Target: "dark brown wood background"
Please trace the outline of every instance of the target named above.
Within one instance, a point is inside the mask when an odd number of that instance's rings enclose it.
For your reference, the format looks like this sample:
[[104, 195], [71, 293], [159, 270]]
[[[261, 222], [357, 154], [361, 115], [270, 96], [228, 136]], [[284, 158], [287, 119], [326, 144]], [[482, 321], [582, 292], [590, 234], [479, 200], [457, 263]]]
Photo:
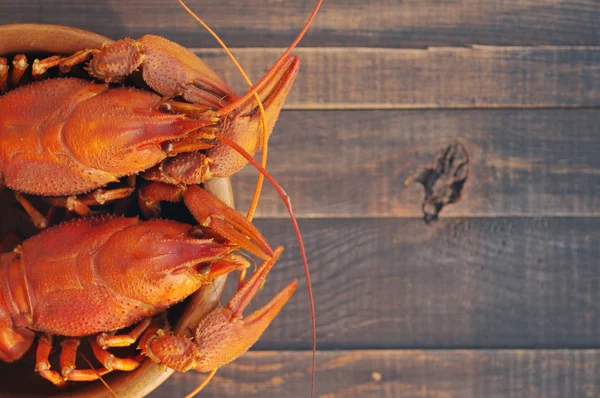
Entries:
[[[269, 168], [292, 198], [304, 234], [313, 275], [318, 327], [317, 394], [321, 397], [600, 397], [600, 205], [600, 3], [596, 0], [448, 0], [327, 0], [297, 52], [303, 65], [271, 141]], [[272, 243], [288, 247], [258, 301], [263, 303], [295, 276], [301, 288], [251, 352], [219, 371], [204, 396], [287, 397], [308, 396], [310, 385], [310, 317], [297, 244], [283, 205], [272, 189], [266, 189], [256, 222]], [[214, 41], [172, 0], [1, 1], [0, 24], [30, 22], [62, 24], [86, 29], [114, 38], [159, 34], [192, 48], [241, 92], [245, 90], [240, 77]], [[222, 36], [255, 81], [266, 71], [300, 29], [315, 2], [290, 0], [222, 1], [190, 0], [188, 4]], [[431, 163], [437, 152], [458, 141], [470, 154], [470, 172], [461, 201], [444, 208], [437, 223], [424, 224], [421, 211], [422, 186], [403, 184], [416, 168]], [[155, 397], [182, 396], [203, 380], [203, 374], [176, 374], [151, 396]], [[248, 167], [234, 179], [238, 208], [246, 209], [257, 173]]]

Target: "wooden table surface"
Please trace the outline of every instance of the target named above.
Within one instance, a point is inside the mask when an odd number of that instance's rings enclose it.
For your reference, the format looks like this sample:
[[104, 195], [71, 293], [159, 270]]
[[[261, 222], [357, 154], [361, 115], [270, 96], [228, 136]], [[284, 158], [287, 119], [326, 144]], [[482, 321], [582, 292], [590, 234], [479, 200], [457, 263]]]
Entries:
[[[600, 112], [600, 3], [596, 0], [404, 0], [328, 0], [296, 53], [301, 57], [301, 71], [271, 139], [269, 168], [291, 196], [306, 242], [315, 293], [318, 331], [317, 396], [331, 397], [600, 397]], [[257, 301], [262, 304], [294, 277], [301, 281], [297, 293], [250, 353], [220, 370], [203, 396], [234, 397], [309, 397], [311, 353], [309, 309], [297, 244], [283, 204], [269, 187], [259, 207], [257, 224], [272, 243], [287, 248]], [[192, 48], [241, 93], [245, 90], [242, 80], [216, 43], [174, 1], [156, 0], [67, 0], [38, 1], [0, 2], [0, 24], [32, 22], [61, 24], [82, 28], [115, 38], [155, 33]], [[189, 0], [189, 5], [223, 37], [254, 81], [258, 80], [301, 28], [315, 2], [286, 0], [226, 1]], [[419, 168], [432, 167], [442, 150], [458, 142], [468, 154], [468, 175], [460, 200], [443, 208], [438, 222], [423, 222], [423, 186], [404, 182]], [[204, 374], [176, 374], [150, 396], [157, 397], [183, 396], [202, 381]], [[249, 166], [233, 179], [238, 207], [246, 210], [257, 173]]]

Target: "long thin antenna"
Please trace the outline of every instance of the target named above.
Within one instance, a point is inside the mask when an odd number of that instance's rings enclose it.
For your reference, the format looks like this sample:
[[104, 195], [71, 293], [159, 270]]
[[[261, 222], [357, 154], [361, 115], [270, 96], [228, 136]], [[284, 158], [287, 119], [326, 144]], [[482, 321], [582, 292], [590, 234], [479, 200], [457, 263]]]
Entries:
[[316, 16], [322, 4], [323, 0], [319, 0], [312, 12], [303, 28], [297, 37], [292, 43], [284, 52], [276, 62], [269, 72], [250, 90], [241, 98], [233, 103], [217, 111], [215, 116], [222, 116], [228, 114], [241, 104], [245, 102], [270, 78], [272, 74], [298, 44], [306, 32]]
[[[311, 311], [312, 335], [313, 344], [312, 351], [311, 397], [314, 397], [315, 389], [316, 354], [316, 320], [313, 293], [307, 259], [302, 238], [297, 220], [293, 212], [289, 196], [270, 174], [265, 170], [267, 153], [268, 135], [265, 111], [257, 92], [260, 87], [267, 81], [301, 40], [316, 16], [324, 0], [319, 0], [301, 31], [296, 38], [284, 52], [265, 76], [253, 88], [251, 82], [231, 52], [214, 31], [188, 8], [182, 0], [178, 0], [182, 7], [200, 23], [220, 44], [234, 63], [247, 83], [252, 88], [244, 96], [233, 103], [217, 111], [215, 116], [222, 116], [226, 115], [248, 100], [253, 95], [257, 101], [261, 115], [263, 131], [263, 151], [260, 165], [241, 146], [224, 136], [218, 136], [217, 138], [234, 149], [260, 171], [260, 175], [266, 177], [284, 201], [290, 215], [296, 234], [303, 261]], [[247, 217], [250, 221], [254, 214], [262, 186], [262, 179], [260, 176], [256, 184], [255, 193]]]
[[217, 369], [213, 369], [205, 378], [202, 383], [198, 386], [191, 392], [187, 395], [186, 394], [185, 398], [192, 398], [204, 389], [212, 379], [218, 371], [218, 367]]
[[305, 274], [311, 312], [313, 344], [311, 396], [314, 397], [316, 360], [316, 321], [315, 310], [312, 286], [305, 249], [302, 237], [298, 223], [293, 211], [289, 195], [285, 191], [268, 172], [268, 171], [260, 166], [253, 157], [238, 144], [229, 138], [223, 135], [217, 135], [216, 138], [233, 148], [258, 170], [260, 171], [276, 190], [284, 202], [291, 218], [299, 245], [300, 252], [303, 260]]
[[115, 391], [111, 388], [101, 375], [99, 374], [87, 357], [80, 352], [79, 355], [85, 360], [92, 370], [94, 370], [98, 375], [99, 379], [102, 383], [108, 390], [114, 398], [119, 398]]
[[[226, 45], [215, 32], [184, 3], [183, 0], [178, 0], [184, 9], [205, 28], [222, 47], [232, 61], [250, 88], [254, 86], [243, 69], [237, 60]], [[269, 136], [265, 110], [261, 100], [257, 92], [254, 92], [254, 96], [258, 106], [261, 115], [262, 135], [263, 146], [261, 158], [261, 167], [266, 168], [267, 157], [268, 153], [268, 140]], [[246, 218], [251, 222], [253, 218], [258, 204], [262, 189], [264, 179], [263, 175], [259, 173], [256, 184], [252, 200]]]

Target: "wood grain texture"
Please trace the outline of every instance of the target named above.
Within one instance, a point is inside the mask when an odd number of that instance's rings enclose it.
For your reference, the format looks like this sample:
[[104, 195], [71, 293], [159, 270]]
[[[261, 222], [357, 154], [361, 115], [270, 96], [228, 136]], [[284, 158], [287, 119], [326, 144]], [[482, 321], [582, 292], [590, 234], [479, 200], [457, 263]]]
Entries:
[[[384, 351], [353, 351], [319, 352], [317, 358], [317, 373], [316, 396], [323, 398], [375, 397], [404, 398], [412, 397], [431, 398], [484, 398], [590, 398], [598, 396], [600, 392], [597, 381], [600, 352], [596, 350], [549, 350], [529, 351], [525, 350], [437, 351]], [[310, 383], [310, 352], [269, 351], [264, 352], [250, 352], [235, 362], [220, 369], [203, 394], [212, 397], [309, 397]], [[184, 396], [203, 380], [204, 374], [190, 373], [186, 374], [176, 374], [149, 397], [155, 398]]]
[[[600, 275], [598, 271], [600, 218], [490, 218], [444, 220], [428, 225], [417, 219], [332, 219], [300, 220], [309, 258], [315, 295], [319, 345], [320, 349], [457, 348], [515, 347], [522, 348], [588, 348], [600, 345]], [[252, 308], [263, 304], [294, 277], [300, 279], [297, 292], [256, 345], [259, 349], [308, 349], [310, 345], [310, 317], [302, 268], [294, 235], [289, 220], [257, 220], [257, 225], [273, 245], [284, 245], [286, 249]]]
[[[500, 45], [600, 45], [600, 29], [597, 22], [600, 18], [600, 4], [594, 0], [530, 0], [508, 1], [482, 0], [457, 0], [441, 2], [434, 0], [378, 0], [370, 1], [348, 0], [327, 0], [303, 42], [303, 46], [341, 46], [396, 47], [459, 46], [475, 44]], [[0, 24], [32, 22], [62, 24], [85, 29], [114, 38], [137, 37], [147, 33], [161, 34], [188, 47], [217, 47], [216, 43], [184, 12], [176, 1], [152, 1], [82, 0], [75, 2], [67, 0], [23, 0], [16, 2], [0, 2]], [[317, 0], [281, 1], [260, 0], [249, 2], [230, 0], [211, 2], [204, 0], [189, 0], [187, 4], [221, 35], [229, 46], [251, 47], [266, 46], [286, 46], [291, 42], [304, 23]]]
[[[404, 181], [420, 166], [432, 163], [437, 152], [456, 141], [462, 143], [469, 154], [470, 172], [460, 201], [442, 209], [441, 217], [467, 216], [600, 215], [600, 114], [598, 110], [575, 110], [525, 110], [331, 111], [288, 111], [282, 113], [270, 142], [268, 168], [290, 195], [297, 215], [304, 217], [422, 217], [421, 205], [424, 195], [422, 185], [405, 186]], [[233, 178], [237, 202], [240, 209], [247, 209], [257, 172], [249, 166]], [[261, 217], [288, 217], [282, 201], [272, 188], [266, 187], [258, 210]]]
[[[600, 105], [600, 88], [597, 83], [600, 79], [600, 47], [493, 47], [478, 46], [471, 48], [432, 48], [424, 50], [358, 48], [299, 48], [296, 52], [301, 59], [301, 70], [286, 101], [285, 109], [386, 109], [429, 108], [570, 107], [595, 107]], [[272, 48], [268, 49], [233, 49], [233, 53], [254, 80], [258, 80], [284, 50]], [[225, 80], [241, 93], [248, 88], [222, 50], [213, 49], [193, 50], [220, 73]]]
[[[596, 0], [446, 0], [348, 0], [328, 0], [296, 53], [301, 57], [301, 72], [291, 92], [271, 142], [269, 168], [291, 196], [306, 242], [315, 291], [319, 348], [317, 370], [318, 397], [557, 397], [600, 397], [598, 380], [600, 357], [600, 273], [598, 269], [600, 230], [600, 115], [600, 3]], [[295, 277], [301, 282], [297, 292], [259, 341], [253, 351], [220, 370], [204, 396], [309, 396], [310, 380], [310, 318], [303, 273], [294, 234], [280, 199], [267, 187], [255, 222], [272, 244], [287, 248], [247, 315], [260, 306]], [[0, 3], [0, 24], [26, 22], [66, 24], [115, 38], [157, 33], [193, 49], [241, 93], [247, 90], [234, 67], [212, 39], [174, 1], [28, 0]], [[224, 38], [256, 83], [297, 33], [317, 0], [254, 2], [190, 0], [189, 5]], [[432, 163], [437, 152], [458, 141], [469, 151], [470, 172], [461, 201], [443, 209], [440, 221], [425, 226], [421, 218], [422, 186], [404, 186], [404, 181], [415, 169]], [[156, 397], [184, 396], [204, 378], [204, 374], [177, 374], [151, 396]], [[233, 179], [238, 208], [246, 210], [257, 173], [249, 166]], [[20, 218], [10, 201], [0, 197], [0, 235], [8, 230], [4, 215]], [[29, 233], [27, 225], [17, 232]]]

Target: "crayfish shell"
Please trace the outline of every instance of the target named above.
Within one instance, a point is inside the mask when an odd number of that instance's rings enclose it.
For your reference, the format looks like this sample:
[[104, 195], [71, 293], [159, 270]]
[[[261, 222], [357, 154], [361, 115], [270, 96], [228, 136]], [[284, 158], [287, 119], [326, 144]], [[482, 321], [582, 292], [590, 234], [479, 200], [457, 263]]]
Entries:
[[[55, 25], [29, 24], [0, 25], [0, 56], [20, 54], [71, 54], [86, 48], [98, 48], [105, 42], [112, 42], [112, 40], [88, 31]], [[23, 360], [10, 364], [0, 363], [0, 396], [79, 397], [84, 398], [103, 397], [112, 395], [100, 381], [78, 383], [65, 391], [59, 391], [52, 385], [34, 372], [32, 363]], [[166, 370], [147, 359], [138, 369], [132, 372], [114, 372], [104, 377], [112, 390], [121, 398], [143, 397], [155, 389], [173, 374], [174, 370]], [[194, 330], [201, 318], [218, 305], [225, 284], [226, 274], [216, 279], [213, 283], [202, 288], [189, 300], [186, 308], [177, 321], [175, 331], [180, 334], [185, 334], [189, 330]], [[233, 208], [233, 196], [229, 179], [212, 178], [204, 187]], [[3, 222], [11, 217], [11, 212], [6, 207], [0, 210]], [[2, 192], [3, 196], [11, 195], [11, 192]], [[0, 203], [4, 204], [8, 202], [3, 199]]]

